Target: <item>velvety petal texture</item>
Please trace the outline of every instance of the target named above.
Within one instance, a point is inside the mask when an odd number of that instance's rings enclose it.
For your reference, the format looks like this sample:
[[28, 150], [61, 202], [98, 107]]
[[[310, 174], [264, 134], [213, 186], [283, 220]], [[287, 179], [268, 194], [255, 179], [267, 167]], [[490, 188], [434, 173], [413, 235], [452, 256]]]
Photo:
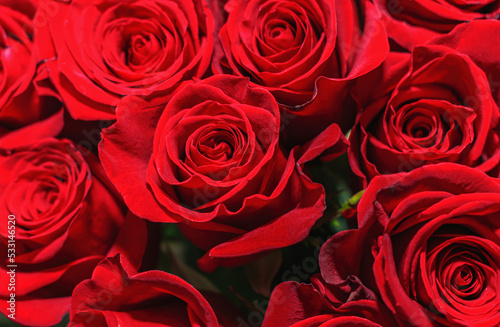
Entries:
[[323, 129], [333, 122], [338, 123], [346, 131], [351, 127], [355, 112], [349, 92], [353, 80], [369, 72], [381, 64], [389, 51], [387, 37], [378, 12], [370, 1], [352, 1], [302, 0], [298, 1], [278, 0], [255, 0], [247, 1], [231, 0], [224, 6], [228, 16], [219, 33], [221, 51], [216, 51], [212, 66], [215, 73], [230, 72], [236, 75], [249, 77], [253, 85], [264, 87], [272, 93], [285, 112], [287, 119], [282, 122], [291, 142], [303, 143], [313, 138]]
[[300, 284], [296, 282], [284, 282], [274, 288], [262, 327], [317, 327], [340, 326], [386, 327], [397, 326], [388, 309], [374, 295], [372, 291], [366, 289], [357, 279], [353, 277], [340, 284], [328, 284], [319, 274], [311, 278], [313, 284]]
[[336, 234], [325, 243], [320, 254], [320, 264], [323, 275], [328, 282], [335, 283], [347, 278], [357, 278], [379, 295], [382, 301], [403, 325], [424, 326], [498, 326], [500, 322], [500, 213], [500, 181], [474, 169], [455, 164], [443, 163], [419, 168], [409, 173], [376, 177], [367, 188], [358, 206], [358, 219], [359, 229], [346, 231]]
[[46, 60], [50, 76], [73, 118], [86, 120], [109, 119], [115, 118], [115, 108], [121, 98], [127, 95], [135, 95], [164, 102], [183, 81], [195, 77], [201, 77], [209, 66], [213, 48], [213, 18], [205, 1], [197, 0], [129, 0], [125, 1], [111, 0], [76, 0], [66, 4], [49, 0], [41, 0], [43, 4], [38, 14], [38, 20], [45, 23], [38, 25], [37, 47], [41, 58]]
[[[121, 201], [106, 176], [96, 157], [90, 154], [82, 155], [72, 141], [43, 138], [26, 145], [21, 145], [12, 149], [0, 149], [0, 213], [4, 222], [0, 228], [1, 240], [0, 249], [7, 254], [12, 229], [7, 222], [9, 215], [15, 216], [16, 304], [16, 322], [32, 326], [51, 326], [59, 322], [69, 309], [71, 293], [77, 284], [90, 276], [96, 264], [106, 256], [124, 252], [130, 256], [132, 265], [136, 267], [140, 265], [146, 242], [146, 223], [129, 213]], [[9, 285], [9, 262], [5, 256], [0, 269], [0, 283]], [[0, 290], [0, 296], [4, 302], [11, 294], [6, 287]], [[2, 313], [7, 315], [6, 306], [1, 306]], [[33, 314], [33, 312], [42, 312], [45, 314]]]
[[248, 78], [218, 75], [200, 82], [187, 85], [174, 96], [166, 106], [154, 107], [138, 98], [126, 97], [117, 110], [118, 122], [104, 131], [99, 151], [104, 168], [132, 211], [139, 216], [155, 222], [180, 223], [181, 230], [191, 241], [209, 252], [198, 262], [201, 268], [210, 272], [219, 265], [234, 266], [248, 262], [269, 251], [296, 243], [304, 239], [325, 208], [325, 194], [322, 186], [311, 181], [303, 170], [303, 164], [320, 155], [337, 156], [345, 150], [348, 143], [336, 124], [323, 132], [318, 139], [302, 148], [296, 147], [289, 154], [279, 148], [280, 115], [277, 103], [269, 92], [261, 88], [250, 88]]
[[468, 44], [487, 27], [489, 31], [500, 31], [500, 22], [480, 21], [459, 27], [449, 36], [425, 46], [416, 47], [411, 54], [401, 53], [391, 53], [380, 69], [357, 84], [357, 101], [361, 109], [350, 137], [349, 159], [353, 171], [364, 180], [364, 185], [376, 175], [408, 171], [424, 165], [442, 162], [453, 162], [471, 166], [495, 176], [499, 175], [500, 151], [499, 103], [498, 87], [493, 78], [498, 75], [499, 60], [494, 47], [478, 48], [458, 46], [458, 39], [463, 44]]
[[7, 132], [49, 117], [61, 108], [57, 100], [39, 89], [38, 82], [47, 78], [43, 63], [39, 64], [35, 51], [33, 42], [34, 34], [34, 18], [36, 10], [36, 1], [28, 0], [1, 0], [0, 6], [0, 137]]
[[475, 21], [485, 19], [497, 19], [500, 12], [500, 1], [496, 0], [482, 0], [476, 1], [458, 0], [375, 0], [373, 2], [382, 14], [384, 22], [386, 26], [388, 36], [401, 47], [411, 50], [416, 46], [421, 45], [433, 38], [448, 33], [461, 23]]
[[[236, 324], [225, 316], [218, 319], [214, 310], [202, 294], [192, 286], [177, 276], [162, 271], [154, 270], [138, 273], [132, 268], [127, 258], [121, 255], [103, 260], [95, 269], [91, 278], [80, 283], [73, 292], [69, 327], [84, 326], [107, 327], [131, 326], [214, 327], [223, 327], [236, 326]], [[232, 304], [218, 299], [217, 307], [225, 306], [232, 309]], [[218, 312], [221, 316], [228, 312]], [[234, 308], [231, 315], [235, 316]], [[212, 295], [212, 300], [217, 298]]]

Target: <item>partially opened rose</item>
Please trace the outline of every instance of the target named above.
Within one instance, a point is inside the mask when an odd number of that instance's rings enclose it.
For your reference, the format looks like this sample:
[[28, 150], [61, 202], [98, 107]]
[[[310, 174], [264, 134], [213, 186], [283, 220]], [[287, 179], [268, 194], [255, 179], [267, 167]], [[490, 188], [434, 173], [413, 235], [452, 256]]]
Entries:
[[225, 75], [219, 75], [184, 87], [164, 106], [155, 108], [135, 97], [126, 98], [117, 109], [118, 122], [103, 132], [103, 139], [99, 146], [99, 154], [108, 175], [122, 195], [129, 208], [138, 216], [157, 222], [180, 223], [181, 230], [193, 242], [209, 252], [198, 262], [203, 269], [212, 270], [218, 265], [233, 266], [245, 263], [264, 253], [296, 243], [305, 238], [313, 225], [321, 216], [325, 208], [324, 190], [322, 185], [312, 182], [303, 171], [302, 165], [320, 155], [335, 157], [345, 150], [347, 144], [338, 125], [333, 125], [304, 148], [295, 148], [290, 154], [281, 150], [279, 144], [280, 117], [277, 103], [269, 92], [261, 88], [250, 88], [248, 79]]
[[385, 23], [387, 27], [388, 36], [398, 44], [406, 49], [411, 50], [416, 46], [420, 45], [437, 36], [443, 35], [449, 32], [459, 24], [484, 19], [497, 19], [500, 12], [500, 1], [496, 0], [466, 1], [414, 0], [374, 0], [373, 2], [382, 14]]
[[500, 181], [474, 169], [456, 164], [443, 163], [421, 167], [411, 172], [376, 177], [367, 188], [358, 206], [358, 219], [359, 229], [340, 232], [328, 240], [323, 247], [320, 261], [322, 270], [328, 270], [327, 282], [335, 284], [355, 276], [365, 285], [376, 292], [403, 326], [499, 326], [500, 319]]
[[[0, 148], [0, 214], [2, 218], [0, 250], [15, 255], [3, 258], [0, 270], [0, 283], [8, 286], [11, 277], [9, 264], [15, 264], [15, 291], [4, 286], [0, 291], [2, 301], [1, 312], [6, 316], [10, 314], [5, 303], [15, 293], [15, 322], [31, 326], [52, 326], [58, 323], [69, 309], [73, 288], [84, 279], [89, 278], [95, 266], [106, 256], [124, 252], [130, 257], [131, 263], [137, 268], [141, 262], [147, 236], [145, 222], [130, 214], [117, 195], [96, 158], [92, 154], [84, 157], [71, 141], [48, 138], [40, 140], [32, 140], [31, 144], [9, 149]], [[26, 134], [20, 132], [16, 136], [25, 138]], [[6, 250], [14, 248], [14, 252]]]
[[481, 35], [487, 29], [500, 31], [500, 22], [477, 22], [456, 30], [451, 36], [428, 45], [415, 48], [411, 55], [403, 53], [391, 53], [381, 69], [359, 83], [357, 89], [357, 99], [361, 109], [350, 137], [352, 144], [349, 150], [349, 158], [353, 171], [366, 182], [378, 175], [408, 171], [424, 165], [442, 162], [453, 162], [471, 166], [498, 177], [500, 157], [499, 99], [497, 83], [490, 78], [498, 75], [498, 60], [495, 50], [484, 47], [472, 57], [468, 55], [469, 51], [442, 46], [441, 42], [456, 48], [459, 44], [472, 42], [472, 38]]
[[154, 99], [168, 98], [174, 89], [184, 80], [203, 75], [209, 65], [213, 49], [213, 20], [207, 4], [201, 0], [129, 0], [125, 1], [111, 0], [76, 0], [66, 4], [53, 2], [42, 7], [39, 20], [47, 24], [40, 24], [37, 43], [43, 58], [47, 61], [52, 80], [63, 98], [73, 118], [86, 120], [115, 119], [115, 108], [121, 98], [131, 94]]
[[149, 326], [202, 327], [237, 326], [236, 320], [237, 310], [227, 301], [220, 296], [212, 295], [207, 299], [200, 292], [179, 277], [162, 271], [154, 270], [139, 273], [132, 268], [125, 256], [116, 256], [102, 261], [93, 272], [92, 278], [84, 281], [77, 286], [73, 292], [69, 326], [115, 327], [124, 326]]
[[264, 87], [271, 92], [288, 113], [284, 123], [293, 141], [304, 142], [317, 135], [332, 122], [340, 124], [343, 129], [348, 130], [351, 126], [356, 111], [349, 101], [349, 87], [352, 81], [374, 69], [383, 61], [388, 51], [387, 37], [378, 13], [369, 1], [351, 1], [303, 0], [299, 1], [279, 0], [252, 0], [248, 1], [232, 0], [227, 3], [225, 8], [229, 13], [227, 19], [219, 34], [220, 41], [225, 57], [215, 56], [213, 67], [215, 72], [230, 72], [236, 75], [250, 77], [252, 84]]

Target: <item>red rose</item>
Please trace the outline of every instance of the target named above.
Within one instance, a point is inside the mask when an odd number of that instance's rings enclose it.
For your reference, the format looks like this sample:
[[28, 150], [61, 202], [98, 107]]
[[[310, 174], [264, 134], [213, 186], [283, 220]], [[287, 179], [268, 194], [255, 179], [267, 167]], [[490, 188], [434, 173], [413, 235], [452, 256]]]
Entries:
[[[492, 94], [493, 85], [488, 77], [499, 68], [489, 68], [499, 62], [495, 53], [486, 51], [481, 58], [489, 62], [490, 66], [480, 63], [476, 64], [467, 54], [441, 45], [442, 41], [437, 40], [435, 45], [428, 45], [416, 48], [411, 54], [391, 53], [381, 69], [357, 85], [358, 101], [362, 109], [358, 115], [350, 137], [349, 161], [354, 172], [364, 179], [365, 183], [377, 175], [407, 171], [428, 164], [443, 162], [453, 162], [471, 166], [494, 175], [498, 175], [500, 156], [500, 137], [498, 101], [498, 89]], [[452, 38], [456, 40], [464, 35], [462, 30], [469, 30], [468, 38], [479, 35], [480, 31], [472, 32], [478, 25], [472, 24], [456, 31]], [[481, 22], [480, 25], [486, 24], [500, 31], [500, 24], [496, 22]], [[465, 44], [469, 40], [461, 38]]]
[[271, 296], [262, 327], [324, 327], [337, 326], [384, 327], [397, 326], [389, 312], [373, 293], [365, 288], [353, 277], [342, 285], [332, 285], [327, 283], [319, 276], [313, 276], [312, 281], [314, 285], [302, 284], [295, 282], [284, 282], [275, 287]]
[[141, 217], [158, 222], [182, 223], [181, 230], [192, 242], [209, 252], [198, 262], [203, 269], [209, 271], [218, 265], [233, 266], [245, 263], [268, 251], [290, 245], [303, 240], [325, 209], [324, 189], [320, 184], [314, 183], [304, 174], [302, 167], [304, 163], [322, 154], [334, 157], [343, 152], [348, 144], [337, 125], [333, 125], [304, 148], [294, 148], [290, 154], [281, 151], [278, 142], [280, 119], [278, 107], [271, 94], [262, 88], [250, 88], [248, 79], [224, 75], [219, 75], [185, 87], [172, 98], [166, 107], [149, 108], [149, 104], [132, 97], [123, 101], [117, 109], [118, 122], [103, 132], [103, 139], [99, 146], [99, 153], [106, 171], [132, 211]]
[[326, 282], [336, 284], [354, 276], [379, 294], [382, 300], [403, 326], [499, 326], [500, 319], [500, 181], [474, 169], [456, 164], [443, 163], [419, 168], [411, 172], [376, 177], [367, 188], [358, 206], [358, 219], [359, 229], [340, 232], [328, 240], [323, 247], [320, 261], [322, 270], [330, 271]]
[[[74, 287], [85, 278], [89, 278], [94, 268], [104, 257], [122, 252], [130, 256], [134, 266], [140, 264], [146, 241], [146, 227], [143, 221], [129, 214], [112, 187], [97, 159], [91, 155], [84, 157], [76, 149], [75, 144], [67, 140], [43, 139], [18, 148], [0, 151], [0, 214], [3, 222], [0, 227], [1, 240], [0, 247], [1, 252], [15, 255], [11, 260], [4, 258], [0, 269], [0, 283], [8, 286], [12, 276], [6, 273], [13, 267], [6, 266], [15, 263], [15, 292], [3, 286], [0, 290], [2, 301], [1, 312], [8, 317], [9, 313], [6, 303], [14, 292], [16, 306], [15, 322], [32, 326], [51, 326], [59, 322], [69, 309], [71, 293]], [[26, 137], [21, 129], [8, 137]]]
[[498, 0], [476, 1], [472, 2], [464, 1], [411, 0], [374, 0], [373, 2], [382, 14], [387, 27], [388, 36], [398, 44], [406, 49], [411, 50], [416, 46], [421, 45], [434, 37], [448, 33], [456, 26], [461, 23], [474, 21], [481, 19], [496, 19], [500, 11], [500, 3]]
[[207, 4], [201, 0], [126, 0], [75, 0], [68, 4], [52, 2], [42, 7], [39, 20], [47, 22], [41, 26], [37, 43], [44, 59], [46, 59], [52, 80], [60, 93], [73, 118], [86, 120], [115, 119], [115, 107], [123, 96], [132, 94], [164, 102], [181, 82], [192, 77], [201, 77], [209, 66], [213, 48], [213, 20]]
[[247, 1], [233, 0], [228, 2], [225, 8], [229, 13], [227, 21], [220, 31], [219, 35], [225, 58], [214, 58], [213, 70], [217, 72], [231, 72], [237, 75], [250, 77], [252, 84], [264, 87], [274, 95], [280, 105], [288, 111], [283, 122], [294, 141], [303, 142], [311, 139], [333, 122], [340, 124], [345, 131], [351, 127], [355, 112], [349, 98], [349, 89], [352, 81], [377, 67], [387, 55], [388, 45], [386, 33], [378, 14], [371, 3], [367, 1], [356, 2], [352, 0], [338, 1], [316, 0], [311, 1], [267, 0], [253, 0]]
[[[76, 287], [73, 293], [69, 326], [115, 327], [122, 326], [192, 326], [209, 327], [236, 326], [235, 319], [236, 314], [232, 305], [219, 297], [211, 297], [209, 303], [198, 290], [177, 276], [161, 271], [154, 270], [138, 273], [131, 267], [125, 257], [117, 256], [102, 261], [93, 272], [92, 279], [85, 280]], [[219, 320], [210, 304], [215, 305]]]
[[56, 100], [47, 97], [37, 89], [35, 82], [44, 78], [43, 64], [37, 73], [37, 60], [33, 44], [34, 25], [33, 19], [36, 10], [35, 1], [21, 0], [0, 0], [0, 7], [0, 127], [0, 136], [11, 130], [13, 130], [48, 117], [60, 108]]

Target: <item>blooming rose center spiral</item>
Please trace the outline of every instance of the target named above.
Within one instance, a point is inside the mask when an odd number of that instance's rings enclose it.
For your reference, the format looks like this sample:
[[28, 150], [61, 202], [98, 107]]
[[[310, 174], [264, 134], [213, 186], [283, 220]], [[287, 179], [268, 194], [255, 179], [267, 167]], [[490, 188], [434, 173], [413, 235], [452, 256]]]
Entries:
[[[28, 169], [21, 174], [11, 185], [10, 191], [8, 192], [7, 205], [14, 212], [19, 212], [19, 223], [28, 222], [48, 218], [52, 212], [56, 212], [65, 207], [67, 201], [69, 201], [67, 192], [68, 184], [68, 170], [67, 163], [63, 161], [57, 161], [54, 157], [46, 160], [55, 160], [54, 162], [43, 160], [34, 163], [34, 165], [27, 164]], [[27, 202], [31, 204], [29, 208], [24, 204]]]
[[413, 126], [408, 130], [408, 134], [415, 138], [423, 138], [428, 137], [432, 129], [433, 128], [424, 122], [423, 122], [421, 123], [412, 124]]
[[13, 176], [7, 177], [9, 182], [4, 190], [4, 196], [0, 205], [5, 207], [9, 212], [15, 213], [17, 218], [16, 222], [23, 232], [31, 230], [36, 226], [57, 224], [59, 220], [69, 214], [77, 212], [78, 204], [82, 202], [90, 185], [90, 174], [88, 166], [84, 162], [82, 156], [69, 144], [63, 142], [56, 144], [44, 144], [37, 148], [24, 150], [13, 154], [9, 161], [17, 163], [11, 168]]
[[260, 22], [260, 29], [257, 33], [257, 37], [258, 51], [275, 63], [286, 62], [304, 46], [310, 46], [316, 44], [318, 38], [317, 27], [315, 28], [306, 10], [296, 3], [288, 2], [283, 3], [273, 4], [268, 4], [260, 9], [263, 14], [258, 20]]
[[291, 25], [287, 22], [280, 20], [272, 20], [265, 26], [265, 40], [268, 44], [272, 44], [276, 47], [284, 50], [292, 44], [295, 38], [296, 28], [295, 26]]
[[100, 24], [103, 28], [96, 31], [96, 35], [102, 35], [101, 47], [102, 55], [107, 67], [117, 76], [126, 81], [135, 81], [143, 79], [149, 74], [168, 69], [179, 55], [175, 39], [177, 34], [175, 26], [170, 26], [171, 31], [159, 22], [155, 13], [146, 8], [136, 9], [144, 17], [132, 17], [135, 10], [124, 5], [115, 8], [106, 12]]
[[128, 65], [135, 66], [141, 66], [145, 64], [161, 50], [161, 44], [158, 39], [154, 35], [148, 34], [136, 34], [131, 36], [128, 44], [127, 55], [126, 61]]
[[47, 212], [56, 202], [58, 198], [59, 190], [59, 186], [52, 181], [41, 181], [36, 187], [30, 202], [33, 204], [36, 209], [37, 213], [41, 214]]
[[[456, 245], [444, 250], [444, 254], [441, 271], [441, 288], [447, 292], [451, 296], [466, 300], [473, 300], [479, 298], [489, 283], [488, 278], [485, 273], [484, 268], [489, 266], [488, 260], [485, 253], [478, 249], [467, 245]], [[442, 295], [446, 297], [447, 295]]]
[[231, 131], [220, 129], [215, 129], [207, 131], [200, 139], [199, 150], [203, 155], [212, 160], [222, 161], [226, 161], [233, 156], [235, 145], [235, 139], [234, 135]]
[[467, 291], [471, 286], [476, 279], [476, 275], [474, 271], [474, 269], [467, 265], [463, 265], [458, 269], [456, 270], [452, 286], [457, 289], [455, 290], [462, 291]]
[[408, 110], [403, 111], [399, 120], [396, 124], [401, 126], [395, 128], [399, 129], [405, 139], [410, 143], [415, 143], [415, 146], [426, 147], [432, 146], [439, 139], [439, 129], [442, 128], [442, 120], [438, 112], [425, 108], [420, 108], [411, 108]]

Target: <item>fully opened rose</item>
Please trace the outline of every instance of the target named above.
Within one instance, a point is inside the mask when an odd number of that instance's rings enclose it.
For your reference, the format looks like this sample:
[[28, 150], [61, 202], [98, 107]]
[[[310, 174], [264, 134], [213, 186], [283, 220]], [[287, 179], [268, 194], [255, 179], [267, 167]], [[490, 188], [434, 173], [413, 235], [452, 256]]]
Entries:
[[[136, 98], [128, 98], [119, 106], [117, 123], [104, 131], [103, 140], [99, 147], [100, 156], [106, 171], [132, 211], [141, 217], [157, 222], [180, 223], [181, 230], [192, 242], [209, 251], [198, 263], [204, 270], [213, 270], [218, 265], [233, 266], [245, 263], [264, 253], [298, 242], [304, 238], [325, 209], [324, 188], [319, 184], [312, 182], [302, 169], [303, 164], [319, 155], [335, 156], [344, 151], [347, 142], [336, 124], [324, 132], [321, 137], [303, 149], [295, 148], [289, 155], [279, 148], [279, 132], [280, 120], [278, 107], [270, 93], [263, 89], [249, 87], [248, 79], [228, 76], [215, 76], [204, 81], [186, 86], [172, 98], [166, 107], [148, 108], [148, 104]], [[126, 165], [122, 163], [123, 158], [129, 158]]]
[[[480, 48], [470, 52], [471, 47], [455, 50], [441, 45], [445, 43], [457, 48], [458, 39], [465, 44], [472, 41], [471, 34], [465, 34], [475, 30], [474, 36], [484, 30], [496, 30], [500, 28], [499, 22], [477, 22], [456, 31], [449, 37], [436, 40], [433, 44], [415, 48], [412, 54], [392, 53], [379, 71], [358, 84], [358, 102], [361, 108], [350, 137], [352, 145], [349, 150], [349, 158], [353, 171], [366, 182], [378, 175], [408, 171], [424, 165], [442, 162], [454, 162], [473, 167], [498, 177], [500, 157], [499, 144], [500, 139], [498, 87], [492, 78], [498, 76], [497, 60], [492, 56], [485, 57], [491, 50]], [[370, 88], [376, 81], [378, 86]]]
[[[69, 309], [73, 288], [82, 280], [90, 277], [95, 266], [106, 256], [126, 252], [135, 268], [140, 264], [145, 247], [146, 227], [143, 221], [128, 213], [117, 196], [98, 161], [93, 155], [83, 156], [71, 141], [47, 138], [9, 150], [0, 149], [0, 170], [2, 178], [0, 182], [0, 213], [4, 222], [9, 216], [15, 216], [15, 301], [18, 306], [14, 321], [26, 325], [51, 326], [59, 322]], [[9, 231], [6, 223], [0, 227], [2, 253], [7, 253]], [[7, 274], [9, 261], [5, 257], [2, 261], [0, 280], [2, 285], [8, 285], [11, 276]], [[13, 292], [4, 286], [0, 291], [1, 300], [6, 300]], [[2, 306], [0, 310], [7, 316], [6, 307]]]
[[349, 129], [356, 111], [350, 101], [349, 88], [354, 80], [374, 69], [383, 61], [388, 51], [387, 37], [381, 21], [372, 3], [365, 1], [334, 1], [316, 0], [312, 1], [264, 0], [241, 1], [233, 0], [226, 4], [225, 9], [229, 12], [227, 20], [219, 33], [220, 43], [223, 50], [224, 57], [214, 61], [214, 72], [230, 72], [239, 76], [248, 76], [254, 85], [262, 86], [269, 90], [288, 113], [284, 122], [292, 140], [302, 143], [309, 140], [333, 122], [340, 124], [345, 130]]
[[213, 47], [213, 19], [206, 3], [200, 0], [185, 1], [171, 0], [135, 0], [119, 1], [115, 0], [99, 1], [76, 0], [66, 4], [46, 0], [45, 6], [41, 6], [39, 32], [41, 36], [37, 39], [42, 58], [46, 60], [52, 81], [61, 95], [72, 116], [77, 119], [91, 120], [115, 118], [115, 107], [123, 96], [133, 94], [157, 100], [168, 97], [182, 81], [194, 77], [201, 77], [209, 66]]
[[358, 219], [359, 229], [344, 231], [335, 235], [323, 245], [320, 262], [323, 274], [329, 283], [338, 284], [356, 275], [366, 287], [376, 292], [402, 325], [423, 326], [497, 326], [500, 322], [500, 219], [500, 181], [474, 169], [459, 165], [446, 163], [422, 167], [409, 173], [375, 177], [366, 190], [358, 207]]

